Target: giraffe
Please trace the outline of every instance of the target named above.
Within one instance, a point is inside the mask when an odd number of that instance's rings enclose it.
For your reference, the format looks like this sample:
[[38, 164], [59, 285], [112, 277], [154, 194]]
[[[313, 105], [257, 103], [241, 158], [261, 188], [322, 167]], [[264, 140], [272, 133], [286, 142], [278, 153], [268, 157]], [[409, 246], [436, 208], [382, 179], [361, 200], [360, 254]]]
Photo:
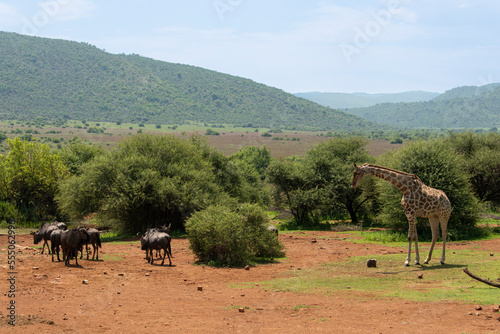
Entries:
[[416, 221], [417, 217], [428, 218], [431, 226], [432, 236], [432, 241], [428, 256], [424, 263], [425, 265], [430, 261], [434, 246], [439, 236], [439, 223], [441, 224], [443, 243], [442, 257], [440, 262], [443, 266], [445, 259], [445, 250], [447, 234], [447, 225], [451, 212], [451, 205], [449, 200], [444, 192], [440, 190], [432, 188], [424, 184], [416, 175], [380, 166], [369, 164], [364, 164], [357, 167], [354, 163], [355, 169], [352, 182], [352, 188], [356, 188], [360, 180], [366, 175], [371, 175], [389, 182], [401, 191], [403, 195], [401, 203], [409, 223], [407, 260], [403, 265], [408, 266], [410, 262], [412, 240], [415, 244], [415, 265], [418, 265], [420, 260], [418, 248], [418, 239], [416, 227]]

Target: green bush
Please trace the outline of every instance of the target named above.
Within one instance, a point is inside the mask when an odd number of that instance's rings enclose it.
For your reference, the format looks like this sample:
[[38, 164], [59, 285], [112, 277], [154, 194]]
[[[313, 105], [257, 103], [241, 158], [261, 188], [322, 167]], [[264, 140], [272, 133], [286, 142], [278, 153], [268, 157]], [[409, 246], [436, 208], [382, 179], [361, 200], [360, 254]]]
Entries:
[[258, 206], [250, 204], [243, 204], [236, 211], [227, 206], [219, 205], [211, 206], [204, 210], [197, 212], [190, 217], [186, 223], [186, 229], [191, 249], [200, 262], [218, 266], [243, 266], [256, 261], [258, 257], [274, 258], [284, 256], [283, 247], [274, 233], [267, 230], [268, 218]]

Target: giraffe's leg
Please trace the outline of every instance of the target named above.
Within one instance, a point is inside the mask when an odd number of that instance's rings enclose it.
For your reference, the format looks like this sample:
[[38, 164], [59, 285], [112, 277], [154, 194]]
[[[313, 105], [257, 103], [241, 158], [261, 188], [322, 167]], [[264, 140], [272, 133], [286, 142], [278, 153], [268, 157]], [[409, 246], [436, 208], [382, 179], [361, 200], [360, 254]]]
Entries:
[[446, 219], [441, 220], [441, 228], [442, 232], [443, 244], [442, 257], [440, 263], [442, 265], [444, 265], [445, 261], [445, 252], [447, 236], [447, 224], [449, 217], [445, 218]]
[[416, 229], [416, 226], [415, 229], [414, 233], [415, 251], [415, 265], [419, 265], [420, 263], [420, 259], [418, 245], [418, 237]]
[[429, 220], [431, 228], [432, 236], [432, 241], [429, 252], [427, 258], [424, 263], [425, 264], [429, 264], [427, 263], [431, 260], [433, 249], [437, 240], [439, 237], [439, 218], [435, 217], [430, 217]]
[[417, 221], [415, 216], [411, 214], [407, 214], [407, 216], [409, 223], [408, 242], [409, 240], [407, 258], [404, 265], [408, 267], [411, 260], [411, 246], [413, 239], [415, 242], [415, 251], [416, 259], [415, 264], [419, 264], [418, 240], [415, 222]]

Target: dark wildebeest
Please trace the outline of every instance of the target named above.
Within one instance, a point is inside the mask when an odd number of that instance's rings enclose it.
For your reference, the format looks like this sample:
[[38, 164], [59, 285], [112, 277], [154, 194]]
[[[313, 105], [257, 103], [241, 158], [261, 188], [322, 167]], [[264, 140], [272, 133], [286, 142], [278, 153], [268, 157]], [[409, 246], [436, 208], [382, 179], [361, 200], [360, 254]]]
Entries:
[[[164, 225], [159, 227], [154, 228], [159, 232], [164, 232], [168, 234], [170, 233], [171, 229], [171, 224], [167, 225], [169, 226]], [[169, 243], [169, 254], [171, 258], [173, 258], [171, 250], [171, 246]], [[161, 250], [157, 250], [156, 253], [157, 253], [157, 257], [161, 257]]]
[[98, 248], [102, 247], [100, 237], [100, 233], [97, 229], [93, 228], [84, 229], [86, 230], [87, 234], [84, 236], [85, 240], [85, 246], [87, 255], [87, 259], [89, 259], [88, 245], [89, 243], [91, 244], [93, 249], [93, 254], [92, 259], [93, 261], [95, 257], [95, 259], [98, 260], [98, 255], [99, 251]]
[[42, 250], [41, 254], [43, 254], [45, 246], [46, 244], [48, 249], [49, 254], [51, 253], [50, 248], [48, 242], [50, 239], [51, 232], [58, 229], [59, 228], [55, 225], [47, 223], [43, 223], [41, 227], [35, 232], [31, 232], [34, 238], [34, 244], [38, 244], [39, 242], [43, 240]]
[[57, 251], [57, 260], [60, 261], [59, 252], [60, 254], [61, 239], [61, 235], [63, 231], [64, 230], [57, 229], [53, 231], [52, 232], [50, 236], [51, 243], [52, 257], [52, 261], [54, 261], [54, 255]]
[[170, 235], [165, 232], [161, 232], [156, 229], [149, 229], [141, 239], [141, 250], [146, 250], [146, 259], [153, 265], [154, 263], [153, 250], [159, 250], [163, 249], [164, 253], [161, 265], [165, 264], [164, 263], [165, 256], [168, 256], [169, 262], [169, 266], [172, 265], [170, 256], [171, 252], [171, 248], [170, 243], [171, 243], [171, 239]]
[[86, 237], [85, 230], [80, 229], [73, 229], [71, 230], [63, 231], [61, 235], [61, 246], [63, 254], [63, 259], [66, 266], [69, 265], [69, 261], [71, 256], [75, 257], [76, 264], [78, 267], [77, 257], [78, 251], [83, 244]]

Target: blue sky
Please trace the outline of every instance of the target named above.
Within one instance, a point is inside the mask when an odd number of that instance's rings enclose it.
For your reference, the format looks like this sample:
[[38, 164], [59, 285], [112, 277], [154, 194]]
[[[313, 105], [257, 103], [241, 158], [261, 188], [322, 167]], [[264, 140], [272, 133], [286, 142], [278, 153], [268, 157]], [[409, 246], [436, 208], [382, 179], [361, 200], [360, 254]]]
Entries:
[[45, 37], [86, 42], [112, 53], [134, 53], [164, 61], [193, 65], [246, 78], [293, 93], [314, 91], [386, 93], [419, 90], [441, 92], [459, 86], [473, 85], [477, 86], [500, 81], [500, 1], [486, 0], [375, 0], [369, 1], [229, 0], [189, 0], [185, 1], [155, 0], [0, 0], [0, 30]]

